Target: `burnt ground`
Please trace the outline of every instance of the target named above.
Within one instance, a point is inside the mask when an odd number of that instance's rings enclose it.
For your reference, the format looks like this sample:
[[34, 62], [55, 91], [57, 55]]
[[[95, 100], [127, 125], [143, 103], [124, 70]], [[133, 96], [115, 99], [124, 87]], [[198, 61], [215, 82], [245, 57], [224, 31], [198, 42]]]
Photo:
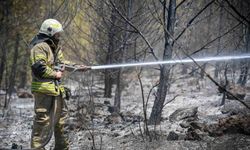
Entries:
[[[225, 106], [219, 106], [222, 96], [218, 92], [216, 87], [207, 80], [201, 80], [197, 82], [195, 78], [185, 78], [178, 81], [173, 84], [166, 100], [167, 102], [177, 95], [175, 99], [164, 107], [161, 124], [156, 126], [149, 126], [151, 139], [145, 136], [143, 128], [143, 120], [142, 101], [140, 87], [138, 81], [130, 82], [123, 92], [123, 99], [120, 114], [112, 113], [112, 109], [113, 99], [102, 98], [102, 85], [95, 84], [91, 89], [94, 94], [91, 98], [88, 94], [90, 88], [86, 87], [76, 86], [75, 82], [70, 82], [69, 86], [73, 89], [73, 98], [67, 101], [69, 108], [70, 116], [69, 120], [71, 145], [70, 149], [74, 150], [83, 149], [102, 149], [106, 150], [127, 149], [127, 150], [134, 149], [138, 150], [151, 149], [163, 150], [166, 149], [170, 150], [178, 149], [182, 150], [187, 149], [198, 149], [231, 150], [240, 149], [245, 150], [250, 149], [249, 122], [249, 110], [238, 102], [233, 100], [226, 100]], [[29, 147], [33, 116], [33, 106], [34, 100], [31, 98], [19, 98], [15, 95], [11, 101], [9, 110], [1, 113], [1, 115], [6, 114], [1, 118], [0, 125], [0, 148], [10, 148], [13, 143], [21, 145], [25, 148]], [[152, 84], [156, 82], [154, 79], [143, 79], [145, 84], [145, 93], [147, 94]], [[154, 94], [151, 94], [149, 101], [148, 116], [149, 116], [154, 99]], [[53, 149], [53, 138], [50, 143], [46, 148]], [[247, 94], [244, 101], [249, 102]]]

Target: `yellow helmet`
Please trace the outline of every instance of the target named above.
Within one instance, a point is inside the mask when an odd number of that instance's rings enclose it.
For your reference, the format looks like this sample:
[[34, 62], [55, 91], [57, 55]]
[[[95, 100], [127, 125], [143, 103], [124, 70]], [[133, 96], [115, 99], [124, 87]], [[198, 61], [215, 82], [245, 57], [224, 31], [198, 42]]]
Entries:
[[64, 31], [63, 30], [62, 24], [58, 21], [54, 19], [46, 19], [42, 24], [40, 28], [39, 33], [42, 33], [47, 35], [51, 37], [56, 33]]

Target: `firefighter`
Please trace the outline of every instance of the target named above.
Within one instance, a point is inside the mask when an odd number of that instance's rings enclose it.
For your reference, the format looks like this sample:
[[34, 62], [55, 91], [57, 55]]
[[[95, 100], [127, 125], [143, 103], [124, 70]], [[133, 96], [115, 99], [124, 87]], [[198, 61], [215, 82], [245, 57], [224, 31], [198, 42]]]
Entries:
[[[49, 132], [53, 125], [55, 140], [55, 149], [62, 150], [69, 149], [69, 143], [67, 135], [68, 130], [65, 124], [66, 119], [68, 114], [67, 113], [66, 105], [64, 100], [65, 94], [64, 86], [60, 84], [59, 81], [63, 76], [63, 72], [59, 70], [57, 71], [53, 69], [54, 65], [59, 62], [62, 63], [70, 63], [64, 60], [63, 54], [61, 49], [58, 45], [60, 40], [61, 32], [63, 32], [63, 28], [60, 22], [54, 19], [46, 19], [42, 24], [40, 28], [39, 32], [33, 39], [30, 44], [31, 48], [30, 62], [32, 73], [32, 93], [34, 94], [35, 102], [34, 111], [35, 109], [35, 114], [31, 138], [31, 147], [36, 148], [41, 147], [41, 149], [44, 149], [44, 142], [47, 140]], [[81, 64], [81, 69], [85, 71], [87, 67]]]

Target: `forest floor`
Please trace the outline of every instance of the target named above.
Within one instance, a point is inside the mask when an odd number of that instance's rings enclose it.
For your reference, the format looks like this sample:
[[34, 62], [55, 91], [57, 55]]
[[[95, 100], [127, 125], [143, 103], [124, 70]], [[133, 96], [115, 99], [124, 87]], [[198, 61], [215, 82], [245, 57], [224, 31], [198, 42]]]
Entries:
[[[231, 150], [240, 149], [245, 150], [250, 149], [249, 122], [236, 124], [227, 127], [228, 121], [236, 116], [248, 116], [250, 112], [241, 104], [237, 101], [231, 100], [226, 100], [225, 106], [220, 106], [222, 95], [218, 93], [217, 87], [207, 80], [198, 80], [192, 77], [186, 77], [177, 80], [173, 83], [168, 94], [166, 101], [171, 101], [165, 105], [162, 114], [162, 120], [160, 125], [154, 126], [149, 126], [151, 140], [145, 136], [143, 126], [143, 109], [141, 91], [139, 82], [135, 80], [133, 82], [129, 81], [123, 93], [121, 105], [121, 114], [112, 113], [113, 98], [103, 98], [102, 93], [103, 84], [94, 84], [93, 88], [83, 87], [80, 88], [72, 81], [67, 85], [72, 87], [74, 97], [67, 102], [70, 116], [68, 124], [70, 128], [70, 149], [74, 150], [83, 149], [92, 149], [115, 150], [119, 149], [134, 150], [154, 149], [161, 150], [188, 150], [192, 149]], [[10, 107], [8, 114], [0, 118], [0, 148], [10, 148], [13, 143], [24, 146], [22, 148], [30, 148], [30, 138], [32, 126], [34, 100], [31, 98], [15, 98], [11, 100]], [[157, 79], [149, 78], [143, 78], [145, 98], [153, 84], [157, 82]], [[149, 116], [154, 100], [154, 94], [150, 95], [148, 103], [147, 116]], [[53, 138], [46, 148], [53, 149]], [[248, 125], [247, 129], [238, 126], [240, 124]], [[250, 103], [250, 98], [247, 94], [245, 101]], [[224, 118], [229, 118], [226, 123], [222, 126]], [[94, 93], [89, 97], [89, 92]], [[80, 93], [76, 91], [85, 91]], [[176, 97], [173, 101], [170, 100]]]

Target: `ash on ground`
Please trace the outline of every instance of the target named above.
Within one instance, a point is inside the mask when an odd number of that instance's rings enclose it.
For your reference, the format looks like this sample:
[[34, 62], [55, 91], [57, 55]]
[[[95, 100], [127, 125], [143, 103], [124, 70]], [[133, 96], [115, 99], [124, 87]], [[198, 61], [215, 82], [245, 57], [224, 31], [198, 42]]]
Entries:
[[[190, 149], [198, 149], [231, 150], [240, 149], [245, 150], [250, 149], [250, 123], [249, 110], [237, 101], [227, 99], [225, 105], [220, 106], [222, 94], [218, 93], [217, 87], [207, 80], [198, 80], [191, 77], [178, 80], [172, 85], [167, 97], [166, 102], [171, 101], [175, 96], [174, 100], [165, 105], [162, 114], [162, 120], [160, 125], [154, 126], [148, 126], [149, 130], [146, 137], [144, 121], [143, 109], [140, 85], [138, 81], [130, 82], [123, 92], [120, 113], [114, 113], [113, 98], [103, 98], [103, 84], [93, 84], [91, 87], [78, 85], [74, 81], [70, 81], [68, 85], [72, 89], [73, 97], [67, 102], [70, 116], [68, 122], [70, 133], [70, 149], [74, 150], [83, 149], [101, 149], [106, 150], [119, 149], [136, 150], [153, 149], [164, 150], [181, 149], [179, 150]], [[22, 145], [23, 148], [29, 148], [34, 112], [33, 113], [34, 98], [19, 98], [14, 96], [11, 100], [9, 110], [1, 112], [0, 131], [0, 148], [11, 148], [12, 144]], [[157, 82], [157, 79], [148, 79], [144, 78], [143, 81], [145, 87], [144, 91], [146, 96], [153, 84]], [[149, 116], [155, 97], [154, 91], [150, 96], [148, 103], [147, 116]], [[48, 149], [53, 149], [54, 139], [45, 147]], [[246, 92], [245, 102], [250, 106], [250, 99]], [[91, 95], [88, 94], [91, 90]]]

